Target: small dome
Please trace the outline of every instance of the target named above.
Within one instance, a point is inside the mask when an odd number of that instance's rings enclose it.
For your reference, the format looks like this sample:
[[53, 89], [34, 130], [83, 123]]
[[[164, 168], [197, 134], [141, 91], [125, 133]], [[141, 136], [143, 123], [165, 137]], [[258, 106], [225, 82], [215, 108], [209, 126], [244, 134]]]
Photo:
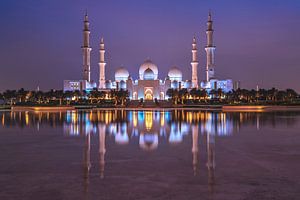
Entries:
[[120, 81], [120, 87], [119, 85], [120, 89], [126, 89], [126, 82], [123, 80]]
[[110, 80], [106, 80], [105, 83], [105, 88], [110, 89], [112, 85]]
[[155, 81], [158, 77], [158, 69], [156, 65], [150, 60], [149, 59], [147, 60], [140, 66], [139, 71], [139, 76], [142, 81], [144, 77], [144, 73], [148, 68], [152, 70], [154, 74], [154, 79]]
[[187, 88], [192, 88], [192, 82], [193, 81], [189, 80], [185, 82], [184, 87]]
[[171, 86], [172, 89], [178, 89], [179, 87], [180, 82], [176, 81], [178, 80], [173, 80], [175, 81], [172, 81]]
[[143, 79], [146, 80], [154, 80], [155, 79], [155, 75], [153, 71], [151, 71], [153, 70], [149, 68], [144, 71]]
[[115, 80], [118, 81], [123, 81], [121, 80], [126, 81], [128, 79], [129, 75], [129, 73], [127, 69], [123, 67], [120, 67], [120, 68], [116, 70], [115, 75]]
[[169, 70], [168, 75], [169, 76], [171, 81], [176, 81], [174, 80], [178, 81], [182, 81], [182, 73], [177, 67], [173, 67]]

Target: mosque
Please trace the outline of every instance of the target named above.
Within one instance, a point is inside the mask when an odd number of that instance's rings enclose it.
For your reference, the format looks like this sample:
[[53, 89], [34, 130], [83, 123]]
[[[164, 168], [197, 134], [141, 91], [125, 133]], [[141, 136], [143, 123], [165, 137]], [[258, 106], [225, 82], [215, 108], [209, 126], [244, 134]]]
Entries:
[[168, 99], [167, 90], [171, 88], [176, 89], [180, 89], [185, 88], [189, 90], [193, 88], [202, 89], [206, 89], [208, 92], [213, 89], [221, 89], [225, 92], [230, 92], [233, 88], [233, 84], [232, 79], [220, 80], [215, 77], [215, 51], [216, 49], [213, 43], [213, 22], [211, 13], [209, 13], [208, 18], [206, 36], [207, 34], [207, 44], [205, 48], [207, 61], [206, 68], [206, 80], [200, 82], [198, 79], [198, 67], [199, 63], [197, 54], [198, 52], [195, 36], [192, 41], [191, 80], [183, 80], [183, 75], [180, 69], [175, 66], [170, 68], [167, 77], [160, 79], [158, 66], [148, 59], [143, 62], [139, 68], [138, 73], [138, 79], [134, 80], [128, 71], [125, 67], [118, 68], [115, 72], [114, 80], [106, 79], [105, 72], [106, 65], [105, 56], [105, 47], [103, 37], [100, 41], [99, 80], [98, 86], [90, 77], [91, 73], [90, 55], [91, 51], [90, 42], [90, 33], [88, 15], [86, 14], [84, 18], [84, 22], [83, 37], [84, 37], [82, 49], [83, 53], [83, 80], [64, 80], [64, 91], [85, 90], [90, 91], [96, 88], [99, 90], [109, 90], [114, 89], [119, 90], [121, 89], [128, 90], [130, 100], [137, 100], [141, 99], [148, 100], [164, 100]]

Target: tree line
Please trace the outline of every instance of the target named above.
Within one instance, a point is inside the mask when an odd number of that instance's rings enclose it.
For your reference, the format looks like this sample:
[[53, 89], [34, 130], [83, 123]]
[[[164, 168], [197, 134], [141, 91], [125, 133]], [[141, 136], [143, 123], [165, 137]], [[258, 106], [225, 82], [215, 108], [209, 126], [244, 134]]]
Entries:
[[18, 90], [7, 90], [1, 93], [0, 94], [0, 100], [2, 100], [2, 104], [11, 105], [72, 105], [80, 105], [80, 104], [84, 105], [89, 104], [93, 105], [94, 104], [99, 105], [97, 104], [118, 105], [125, 105], [126, 102], [129, 96], [128, 90], [117, 90], [103, 91], [99, 91], [95, 89], [89, 92], [76, 90], [77, 91], [70, 91], [56, 90], [52, 89], [46, 92], [40, 91], [27, 91], [22, 88]]
[[[300, 104], [299, 94], [293, 89], [279, 90], [275, 88], [254, 90], [240, 89], [230, 91], [226, 93], [221, 89], [208, 91], [204, 89], [197, 89], [195, 88], [190, 90], [183, 88], [185, 89], [171, 89], [167, 90], [166, 95], [173, 104], [229, 104]], [[13, 105], [92, 105], [126, 105], [129, 101], [129, 92], [126, 90], [111, 90], [99, 91], [95, 89], [89, 92], [83, 91], [76, 91], [50, 90], [45, 92], [41, 91], [29, 91], [22, 88], [18, 90], [7, 90], [1, 93], [0, 94], [0, 104]]]
[[167, 92], [167, 97], [168, 95], [174, 104], [187, 104], [191, 103], [202, 104], [210, 104], [214, 103], [227, 104], [296, 104], [300, 104], [300, 98], [298, 93], [294, 89], [279, 90], [275, 88], [254, 90], [242, 89], [233, 90], [229, 92], [225, 92], [221, 89], [213, 90], [208, 91], [204, 89], [197, 89], [195, 88], [190, 90], [184, 89], [169, 89]]

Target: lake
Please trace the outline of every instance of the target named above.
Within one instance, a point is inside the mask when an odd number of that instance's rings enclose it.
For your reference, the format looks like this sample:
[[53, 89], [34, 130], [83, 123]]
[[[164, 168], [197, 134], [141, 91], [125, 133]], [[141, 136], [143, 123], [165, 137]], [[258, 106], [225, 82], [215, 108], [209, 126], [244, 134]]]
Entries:
[[300, 112], [232, 112], [188, 111], [181, 110], [163, 111], [130, 111], [120, 110], [94, 111], [81, 111], [51, 112], [18, 112], [4, 111], [0, 113], [0, 199], [50, 200], [71, 199], [185, 199], [206, 199], [235, 200], [282, 199], [295, 200], [300, 198]]

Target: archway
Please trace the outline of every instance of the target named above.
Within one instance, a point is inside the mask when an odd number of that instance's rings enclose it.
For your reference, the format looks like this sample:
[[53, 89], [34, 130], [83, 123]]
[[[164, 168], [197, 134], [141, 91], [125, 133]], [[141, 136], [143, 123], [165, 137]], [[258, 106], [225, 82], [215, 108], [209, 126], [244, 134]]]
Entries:
[[164, 100], [165, 99], [164, 95], [165, 97], [164, 92], [161, 92], [160, 95], [160, 100]]
[[144, 92], [144, 96], [145, 100], [153, 100], [153, 92], [152, 88], [145, 88]]
[[137, 100], [138, 99], [137, 92], [133, 92], [133, 100]]

